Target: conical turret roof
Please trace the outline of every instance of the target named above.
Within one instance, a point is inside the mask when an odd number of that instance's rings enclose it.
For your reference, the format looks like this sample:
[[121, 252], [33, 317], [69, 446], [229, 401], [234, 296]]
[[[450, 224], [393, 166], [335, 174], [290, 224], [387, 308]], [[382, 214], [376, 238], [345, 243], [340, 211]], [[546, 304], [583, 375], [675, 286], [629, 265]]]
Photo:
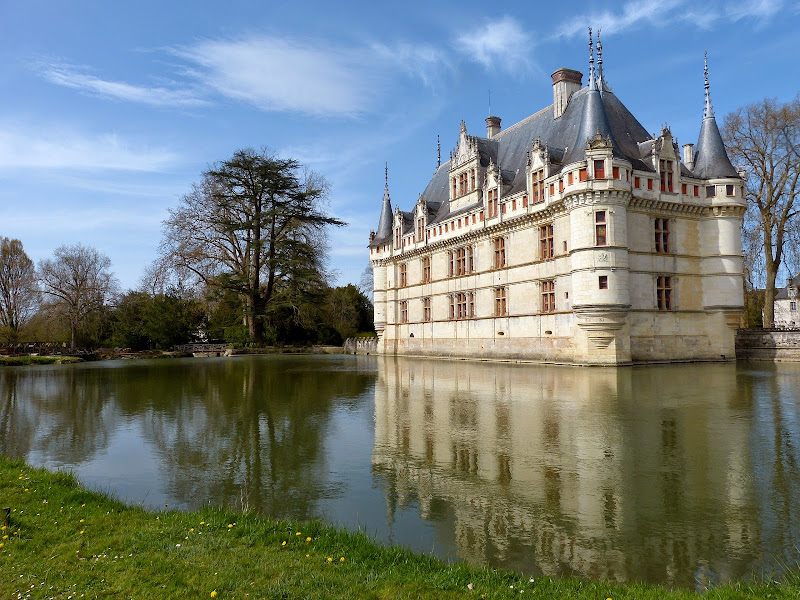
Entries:
[[718, 178], [738, 177], [738, 173], [729, 160], [719, 129], [716, 122], [710, 98], [707, 60], [706, 58], [704, 71], [705, 79], [705, 98], [704, 115], [696, 149], [694, 165], [692, 172], [694, 176], [705, 179]]
[[378, 229], [375, 236], [370, 245], [376, 245], [391, 239], [392, 231], [392, 224], [393, 216], [388, 186], [388, 164], [386, 168], [385, 185], [382, 207], [380, 215]]

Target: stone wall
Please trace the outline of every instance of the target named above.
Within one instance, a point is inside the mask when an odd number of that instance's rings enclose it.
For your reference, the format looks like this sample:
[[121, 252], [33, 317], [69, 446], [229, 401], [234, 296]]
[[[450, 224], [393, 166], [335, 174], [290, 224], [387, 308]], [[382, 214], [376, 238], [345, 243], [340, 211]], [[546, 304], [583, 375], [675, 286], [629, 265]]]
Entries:
[[738, 359], [782, 361], [800, 361], [800, 330], [743, 329], [738, 331], [736, 337], [736, 355]]
[[344, 342], [343, 347], [346, 354], [377, 354], [377, 350], [378, 338], [377, 337], [369, 337], [349, 338]]

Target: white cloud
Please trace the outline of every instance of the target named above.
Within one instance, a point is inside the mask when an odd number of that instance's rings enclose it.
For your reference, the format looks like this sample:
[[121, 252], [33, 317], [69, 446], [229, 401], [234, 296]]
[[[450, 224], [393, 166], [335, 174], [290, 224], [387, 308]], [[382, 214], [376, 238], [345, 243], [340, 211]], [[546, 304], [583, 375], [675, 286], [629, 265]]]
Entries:
[[734, 21], [749, 17], [761, 20], [768, 20], [775, 15], [782, 9], [784, 4], [783, 0], [749, 0], [732, 4], [727, 7], [727, 15]]
[[486, 68], [498, 67], [510, 71], [518, 69], [521, 64], [528, 64], [532, 41], [530, 36], [514, 18], [506, 16], [499, 20], [488, 20], [478, 28], [460, 35], [456, 40], [456, 48], [470, 59], [481, 64]]
[[556, 29], [556, 37], [572, 37], [578, 35], [587, 35], [587, 27], [591, 26], [607, 34], [616, 34], [645, 23], [661, 26], [672, 20], [675, 8], [681, 4], [681, 0], [646, 0], [642, 2], [632, 2], [623, 6], [621, 12], [606, 11], [595, 14], [585, 15], [578, 19], [573, 18]]
[[248, 102], [264, 110], [297, 112], [315, 115], [352, 116], [370, 109], [379, 91], [379, 74], [370, 68], [369, 57], [362, 51], [301, 42], [285, 38], [265, 36], [235, 41], [211, 40], [174, 50], [176, 54], [194, 63], [195, 67], [190, 73], [224, 96]]
[[73, 66], [62, 64], [50, 64], [41, 69], [43, 75], [46, 79], [55, 84], [84, 91], [102, 97], [162, 107], [192, 107], [206, 105], [207, 101], [200, 99], [193, 91], [163, 87], [145, 87], [122, 82], [105, 80], [85, 73]]
[[65, 130], [57, 131], [46, 126], [27, 131], [0, 123], [0, 169], [7, 170], [22, 168], [109, 170], [160, 172], [176, 162], [178, 157], [167, 149], [159, 148], [137, 147], [114, 134], [88, 135], [78, 132]]

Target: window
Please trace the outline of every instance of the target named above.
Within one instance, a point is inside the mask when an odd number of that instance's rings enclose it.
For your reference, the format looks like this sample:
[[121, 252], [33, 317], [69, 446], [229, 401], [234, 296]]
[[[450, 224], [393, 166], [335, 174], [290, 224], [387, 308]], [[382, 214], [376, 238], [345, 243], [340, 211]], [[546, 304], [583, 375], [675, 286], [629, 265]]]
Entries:
[[688, 194], [687, 193], [687, 184], [683, 183], [681, 187], [681, 193], [684, 195]]
[[551, 196], [553, 196], [555, 193], [555, 184], [553, 183], [551, 183], [549, 187], [550, 195]]
[[470, 190], [474, 190], [476, 186], [476, 170], [472, 169], [470, 173]]
[[457, 320], [465, 319], [474, 317], [474, 292], [462, 292], [460, 293], [452, 294], [449, 296], [450, 304], [450, 319]]
[[456, 319], [462, 319], [466, 318], [467, 310], [467, 293], [457, 293], [456, 296]]
[[494, 239], [494, 268], [498, 269], [506, 267], [506, 257], [505, 238], [501, 237]]
[[402, 323], [408, 323], [408, 302], [404, 300], [405, 301], [400, 301], [400, 319]]
[[468, 246], [466, 249], [466, 273], [474, 273], [474, 252], [472, 246]]
[[611, 168], [613, 169], [612, 170], [613, 178], [616, 179], [620, 179], [620, 174], [619, 167], [615, 166]]
[[507, 313], [507, 308], [506, 287], [499, 287], [495, 289], [495, 316], [505, 316]]
[[395, 231], [395, 249], [399, 249], [401, 246], [401, 241], [402, 237], [401, 234], [401, 230], [402, 229], [398, 228]]
[[417, 241], [420, 241], [424, 240], [424, 219], [418, 219], [417, 224]]
[[652, 190], [653, 188], [653, 181], [652, 179], [648, 179], [647, 182], [647, 188], [648, 190]]
[[584, 168], [579, 170], [579, 181], [583, 182], [587, 181], [587, 169]]
[[542, 296], [542, 313], [552, 313], [556, 311], [555, 302], [555, 280], [546, 280], [541, 282]]
[[662, 218], [656, 218], [654, 227], [655, 231], [655, 251], [658, 253], [669, 253], [669, 240], [668, 219]]
[[498, 189], [493, 189], [488, 192], [488, 214], [489, 218], [494, 217], [498, 215]]
[[459, 248], [454, 252], [455, 256], [454, 275], [458, 276], [466, 274], [466, 249], [462, 247], [463, 248]]
[[451, 179], [452, 184], [451, 189], [452, 193], [452, 197], [456, 198], [457, 192], [457, 188], [456, 179], [455, 177]]
[[715, 196], [715, 186], [706, 186], [706, 198], [710, 198]]
[[431, 257], [426, 257], [422, 259], [422, 269], [423, 275], [422, 280], [424, 284], [431, 281]]
[[792, 311], [796, 311], [797, 309], [797, 302], [795, 301], [791, 301], [790, 304], [790, 310]]
[[594, 175], [595, 179], [605, 179], [604, 161], [602, 160], [594, 160]]
[[544, 201], [544, 170], [541, 169], [532, 173], [532, 193], [533, 203]]
[[474, 272], [474, 255], [472, 246], [458, 248], [449, 252], [449, 270], [448, 275], [452, 277], [456, 276], [460, 276]]
[[604, 275], [600, 275], [602, 276], [599, 276], [599, 289], [608, 289], [608, 276]]
[[573, 173], [571, 172], [569, 173], [568, 174], [568, 185], [572, 185], [573, 183]]
[[455, 295], [452, 294], [448, 296], [449, 302], [449, 317], [451, 320], [455, 318]]
[[527, 195], [523, 195], [522, 204], [523, 208], [527, 207], [528, 205], [528, 197]]
[[672, 292], [672, 278], [669, 276], [658, 276], [656, 279], [656, 297], [658, 310], [662, 310], [667, 311], [672, 310], [672, 300], [671, 296]]
[[431, 322], [431, 297], [426, 297], [422, 299], [423, 305], [423, 322]]
[[699, 186], [695, 185], [693, 187], [693, 193], [694, 197], [699, 197]]
[[559, 191], [560, 193], [564, 191], [564, 182], [563, 178], [561, 179], [559, 179]]
[[606, 211], [597, 211], [595, 214], [595, 245], [600, 246], [605, 246], [607, 243], [607, 234]]
[[400, 265], [400, 286], [404, 288], [407, 284], [407, 266], [405, 263]]
[[734, 185], [730, 184], [726, 184], [726, 196], [731, 197], [735, 195], [735, 192]]
[[546, 260], [554, 258], [554, 228], [553, 224], [548, 224], [540, 227], [540, 255], [542, 260]]
[[634, 177], [634, 186], [637, 190], [638, 189], [641, 187], [640, 181], [640, 177]]
[[661, 191], [673, 192], [673, 180], [672, 161], [666, 160], [660, 160], [659, 167], [660, 165], [660, 173]]

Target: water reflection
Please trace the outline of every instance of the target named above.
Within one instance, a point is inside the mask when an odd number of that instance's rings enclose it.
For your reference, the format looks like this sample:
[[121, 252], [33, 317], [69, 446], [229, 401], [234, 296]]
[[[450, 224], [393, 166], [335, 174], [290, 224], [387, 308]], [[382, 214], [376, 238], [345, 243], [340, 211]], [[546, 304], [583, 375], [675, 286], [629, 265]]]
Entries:
[[768, 368], [761, 374], [736, 365], [691, 365], [650, 368], [580, 369], [545, 366], [502, 366], [478, 363], [385, 359], [381, 366], [375, 396], [376, 431], [373, 461], [375, 471], [387, 482], [389, 502], [401, 508], [416, 504], [421, 515], [452, 529], [459, 556], [469, 561], [555, 575], [571, 574], [594, 578], [643, 580], [698, 587], [747, 575], [752, 569], [776, 567], [797, 560], [798, 506], [798, 388], [800, 371], [793, 367]]
[[207, 503], [243, 506], [277, 517], [323, 518], [415, 549], [530, 573], [658, 582], [696, 589], [797, 564], [800, 540], [800, 365], [696, 365], [601, 369], [365, 357], [277, 356], [198, 360], [115, 362], [56, 367], [0, 369], [0, 451], [49, 467], [73, 469], [89, 486], [109, 490], [125, 501], [193, 508]]

